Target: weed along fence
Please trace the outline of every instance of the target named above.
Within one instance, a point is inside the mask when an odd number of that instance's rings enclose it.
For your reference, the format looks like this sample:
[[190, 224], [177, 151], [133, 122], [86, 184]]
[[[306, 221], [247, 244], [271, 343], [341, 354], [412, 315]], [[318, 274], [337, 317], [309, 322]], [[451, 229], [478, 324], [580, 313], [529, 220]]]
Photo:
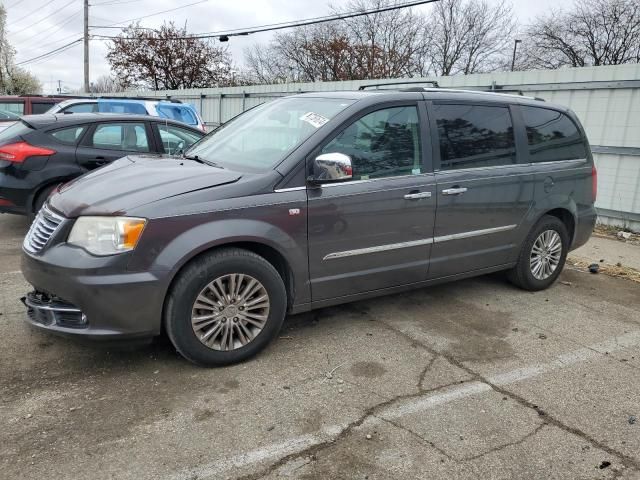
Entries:
[[[565, 105], [575, 111], [585, 126], [597, 162], [599, 186], [597, 206], [601, 222], [630, 228], [640, 232], [640, 63], [627, 65], [519, 72], [509, 72], [433, 78], [394, 79], [393, 81], [437, 81], [440, 86], [449, 88], [514, 90], [552, 102]], [[380, 80], [359, 81], [300, 83], [186, 90], [135, 92], [141, 95], [165, 98], [169, 96], [194, 105], [208, 125], [223, 123], [247, 109], [275, 98], [300, 92], [342, 90], [355, 90], [362, 85], [380, 83]]]

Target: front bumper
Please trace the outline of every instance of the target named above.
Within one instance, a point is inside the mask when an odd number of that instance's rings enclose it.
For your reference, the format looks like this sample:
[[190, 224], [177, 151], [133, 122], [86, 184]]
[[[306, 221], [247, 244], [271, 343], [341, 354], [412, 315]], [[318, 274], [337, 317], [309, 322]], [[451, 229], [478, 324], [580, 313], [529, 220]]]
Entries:
[[[48, 249], [41, 255], [33, 255], [23, 251], [22, 262], [23, 275], [36, 291], [26, 296], [24, 302], [27, 308], [26, 320], [38, 328], [56, 333], [99, 340], [130, 339], [151, 337], [160, 334], [162, 312], [166, 286], [160, 278], [150, 272], [126, 272], [126, 258], [112, 257], [95, 257], [80, 249], [61, 243]], [[66, 308], [69, 315], [61, 315]]]

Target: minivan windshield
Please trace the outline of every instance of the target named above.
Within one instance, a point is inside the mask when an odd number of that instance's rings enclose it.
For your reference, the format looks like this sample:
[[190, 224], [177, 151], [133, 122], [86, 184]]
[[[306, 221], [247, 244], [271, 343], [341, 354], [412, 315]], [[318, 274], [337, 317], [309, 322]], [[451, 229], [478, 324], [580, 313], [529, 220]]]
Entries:
[[222, 126], [203, 139], [186, 152], [185, 156], [235, 170], [254, 172], [263, 172], [273, 168], [291, 152], [338, 113], [353, 103], [354, 100], [310, 97], [291, 97], [277, 100], [255, 107]]

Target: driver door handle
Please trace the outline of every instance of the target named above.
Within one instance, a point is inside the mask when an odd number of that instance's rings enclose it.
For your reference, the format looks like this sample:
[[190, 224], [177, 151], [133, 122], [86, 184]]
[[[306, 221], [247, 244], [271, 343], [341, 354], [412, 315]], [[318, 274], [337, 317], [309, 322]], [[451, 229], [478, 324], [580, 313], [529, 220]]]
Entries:
[[415, 192], [417, 193], [412, 193], [404, 195], [404, 199], [411, 200], [416, 200], [426, 198], [431, 198], [431, 192]]
[[464, 187], [454, 187], [452, 188], [446, 189], [442, 191], [442, 194], [447, 195], [458, 195], [466, 192], [468, 189]]

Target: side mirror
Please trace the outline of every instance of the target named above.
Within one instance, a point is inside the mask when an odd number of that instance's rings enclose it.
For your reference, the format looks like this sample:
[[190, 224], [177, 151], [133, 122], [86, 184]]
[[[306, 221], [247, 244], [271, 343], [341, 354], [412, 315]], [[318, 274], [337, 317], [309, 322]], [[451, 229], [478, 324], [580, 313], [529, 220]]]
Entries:
[[321, 154], [314, 159], [313, 166], [313, 175], [310, 180], [315, 183], [332, 182], [351, 180], [353, 176], [353, 171], [351, 158], [347, 155], [338, 152], [332, 153]]

